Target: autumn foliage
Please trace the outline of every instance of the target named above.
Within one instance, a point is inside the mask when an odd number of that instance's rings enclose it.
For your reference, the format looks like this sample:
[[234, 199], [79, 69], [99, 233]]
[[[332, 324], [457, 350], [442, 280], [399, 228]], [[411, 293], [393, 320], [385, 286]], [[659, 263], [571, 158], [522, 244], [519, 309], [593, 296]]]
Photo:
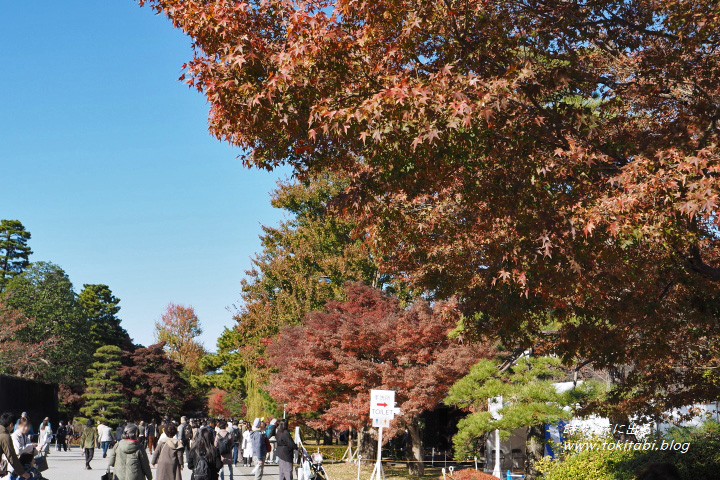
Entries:
[[213, 416], [217, 417], [230, 418], [231, 412], [225, 403], [225, 399], [227, 392], [223, 390], [217, 389], [213, 389], [210, 394], [208, 400], [208, 405], [209, 413]]
[[616, 370], [615, 404], [629, 411], [657, 413], [666, 407], [717, 397], [719, 391], [706, 377], [717, 365], [719, 327], [720, 244], [718, 240], [720, 83], [718, 79], [720, 14], [715, 0], [581, 1], [549, 0], [447, 0], [435, 3], [403, 0], [265, 0], [259, 1], [141, 0], [162, 12], [194, 39], [195, 56], [186, 64], [183, 78], [210, 101], [210, 132], [245, 150], [245, 164], [270, 169], [286, 163], [300, 176], [331, 170], [350, 179], [337, 211], [354, 219], [386, 271], [404, 275], [439, 298], [458, 295], [465, 313], [479, 316], [467, 331], [494, 332], [508, 344], [530, 347], [541, 339], [567, 362]]
[[272, 378], [269, 390], [274, 396], [287, 404], [288, 411], [295, 413], [313, 413], [317, 416], [308, 420], [309, 425], [321, 428], [359, 428], [370, 425], [369, 414], [370, 388], [397, 390], [396, 403], [403, 412], [395, 426], [411, 424], [421, 413], [434, 409], [444, 397], [451, 384], [467, 373], [471, 365], [491, 352], [489, 348], [476, 344], [464, 344], [448, 337], [457, 322], [457, 312], [452, 304], [441, 303], [431, 306], [423, 300], [406, 309], [401, 308], [397, 300], [385, 295], [380, 291], [359, 283], [347, 283], [346, 288], [346, 301], [329, 301], [324, 312], [314, 312], [308, 315], [303, 325], [284, 328], [275, 342], [267, 348], [271, 363], [278, 371]]
[[201, 373], [200, 361], [205, 354], [204, 346], [196, 339], [202, 332], [199, 320], [192, 306], [179, 305], [171, 302], [166, 308], [160, 319], [156, 324], [156, 329], [155, 333], [157, 341], [164, 344], [170, 358], [181, 364], [188, 373], [196, 375]]

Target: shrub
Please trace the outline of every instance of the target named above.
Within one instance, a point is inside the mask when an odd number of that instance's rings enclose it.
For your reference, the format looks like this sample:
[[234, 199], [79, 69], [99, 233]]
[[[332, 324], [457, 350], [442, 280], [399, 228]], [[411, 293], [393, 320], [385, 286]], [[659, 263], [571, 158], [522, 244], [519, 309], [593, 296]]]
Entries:
[[[499, 480], [498, 478], [492, 475], [479, 471], [470, 468], [454, 471], [452, 478], [455, 480]], [[438, 480], [442, 480], [441, 476]]]
[[580, 442], [595, 442], [596, 450], [566, 453], [565, 458], [559, 461], [546, 458], [539, 462], [538, 468], [544, 475], [542, 480], [625, 480], [634, 478], [648, 464], [656, 462], [668, 462], [677, 466], [684, 480], [690, 480], [716, 478], [720, 468], [720, 428], [712, 421], [702, 427], [691, 429], [673, 429], [663, 437], [649, 438], [647, 442], [660, 446], [663, 441], [672, 442], [688, 443], [689, 447], [686, 452], [662, 450], [641, 451], [633, 450], [610, 450], [602, 448], [603, 442], [614, 442], [610, 439], [586, 438]]

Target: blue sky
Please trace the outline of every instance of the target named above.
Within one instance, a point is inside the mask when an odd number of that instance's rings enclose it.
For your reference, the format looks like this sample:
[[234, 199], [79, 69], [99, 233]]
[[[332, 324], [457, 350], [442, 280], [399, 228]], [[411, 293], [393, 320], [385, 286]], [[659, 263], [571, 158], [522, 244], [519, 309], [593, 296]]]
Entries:
[[21, 220], [32, 234], [33, 260], [53, 261], [66, 269], [78, 292], [84, 283], [106, 283], [121, 300], [123, 325], [138, 343], [152, 343], [154, 322], [169, 301], [194, 305], [205, 330], [202, 340], [211, 351], [223, 328], [233, 323], [226, 307], [239, 301], [240, 281], [259, 247], [260, 224], [276, 224], [283, 215], [269, 205], [269, 193], [287, 172], [268, 173], [243, 168], [237, 157], [239, 151], [221, 143], [207, 133], [207, 104], [200, 94], [178, 81], [181, 65], [191, 57], [190, 40], [163, 18], [129, 0], [4, 1], [0, 1], [0, 44], [3, 50], [0, 84], [0, 218]]

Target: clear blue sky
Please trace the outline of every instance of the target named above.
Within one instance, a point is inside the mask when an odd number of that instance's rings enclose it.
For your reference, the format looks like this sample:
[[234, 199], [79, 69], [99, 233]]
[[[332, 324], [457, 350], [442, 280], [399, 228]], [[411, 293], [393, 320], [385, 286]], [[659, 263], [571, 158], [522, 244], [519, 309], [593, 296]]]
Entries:
[[260, 224], [275, 224], [283, 215], [269, 205], [270, 193], [279, 177], [286, 178], [286, 172], [267, 173], [243, 168], [235, 151], [207, 134], [207, 105], [203, 96], [178, 81], [181, 65], [191, 57], [190, 41], [167, 20], [129, 0], [56, 0], [0, 1], [0, 43], [3, 51], [0, 78], [0, 218], [21, 220], [32, 234], [33, 260], [51, 261], [66, 269], [78, 292], [84, 283], [106, 283], [121, 300], [121, 315], [126, 329], [138, 343], [152, 343], [154, 323], [168, 302], [194, 305], [204, 327], [203, 343], [212, 350], [222, 329], [233, 321], [225, 307], [238, 302], [241, 279], [259, 245]]

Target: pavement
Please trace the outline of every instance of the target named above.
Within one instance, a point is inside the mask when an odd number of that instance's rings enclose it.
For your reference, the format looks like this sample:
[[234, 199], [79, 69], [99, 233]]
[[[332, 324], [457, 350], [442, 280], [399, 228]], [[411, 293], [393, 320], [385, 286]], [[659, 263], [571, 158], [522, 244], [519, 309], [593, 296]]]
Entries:
[[[98, 480], [106, 472], [108, 465], [108, 460], [102, 458], [102, 450], [97, 448], [91, 466], [92, 470], [85, 470], [84, 453], [79, 447], [72, 447], [66, 452], [57, 452], [52, 444], [48, 460], [48, 470], [41, 473], [47, 480]], [[237, 480], [250, 480], [255, 477], [251, 473], [252, 467], [240, 467], [234, 467], [233, 478]], [[278, 467], [274, 465], [265, 465], [263, 480], [278, 480]], [[183, 471], [183, 480], [189, 480], [192, 472], [186, 467]], [[225, 480], [230, 479], [228, 469], [224, 466]], [[153, 476], [157, 469], [153, 468]]]

